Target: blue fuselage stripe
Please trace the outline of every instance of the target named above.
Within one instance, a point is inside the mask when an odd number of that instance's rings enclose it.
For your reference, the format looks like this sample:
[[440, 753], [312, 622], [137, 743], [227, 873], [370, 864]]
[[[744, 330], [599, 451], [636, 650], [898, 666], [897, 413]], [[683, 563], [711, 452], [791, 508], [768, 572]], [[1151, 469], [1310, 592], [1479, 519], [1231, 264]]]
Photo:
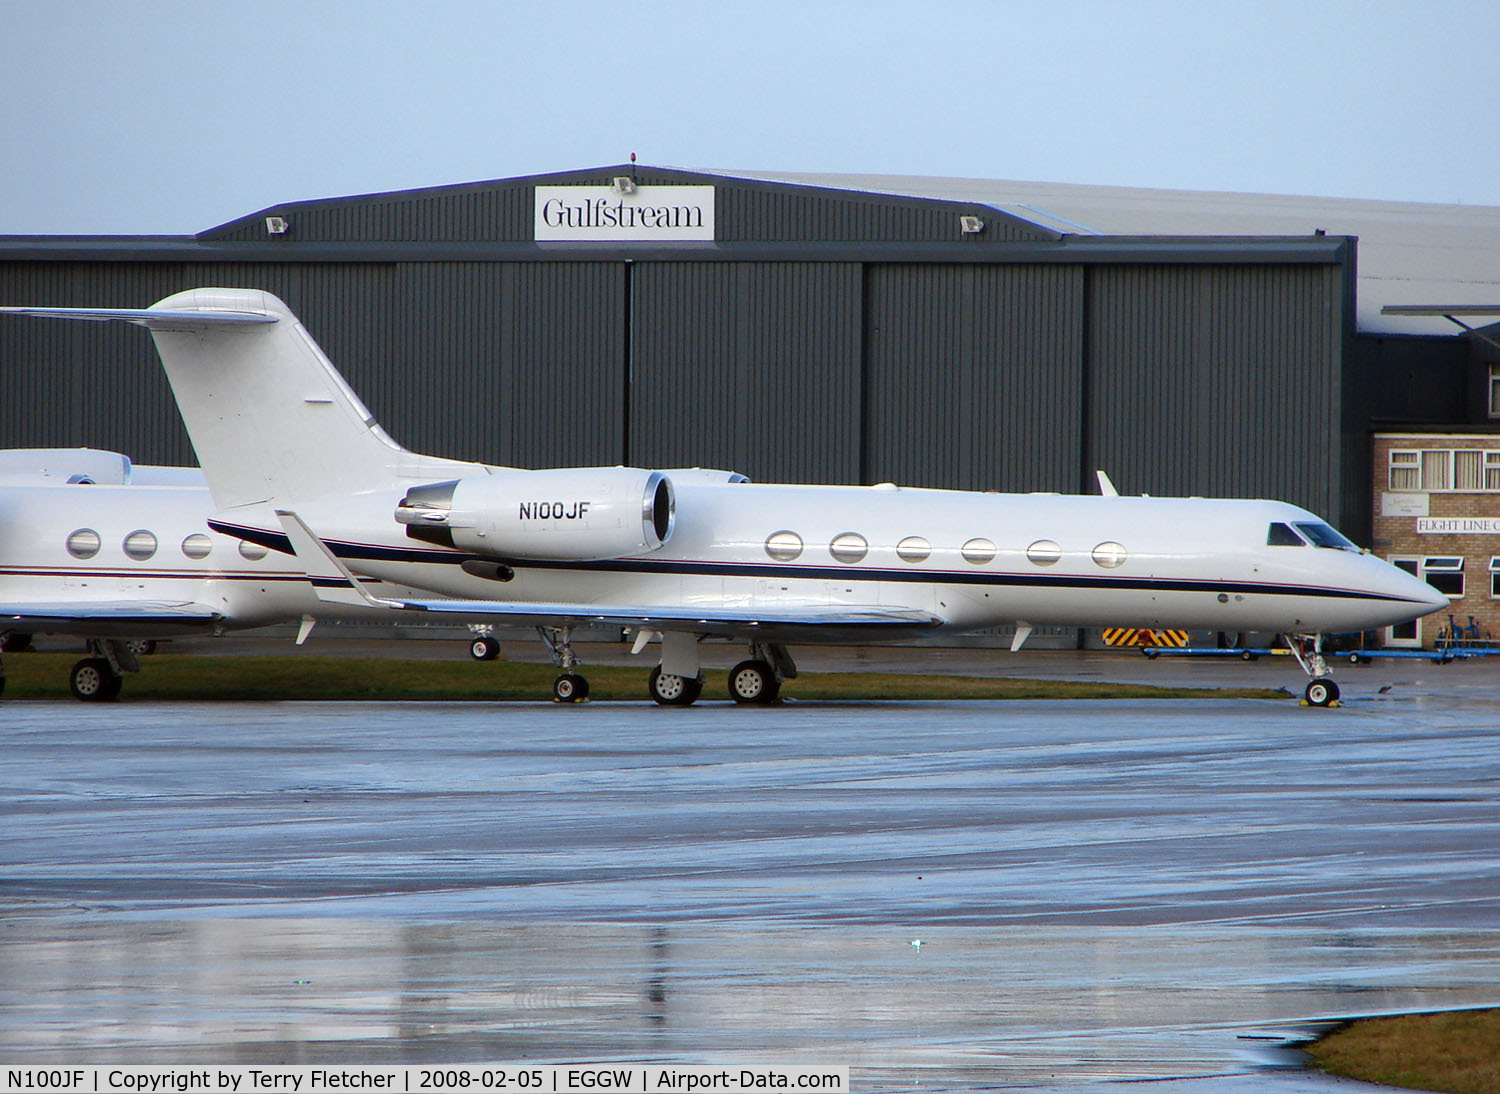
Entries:
[[[1160, 592], [1196, 592], [1266, 596], [1299, 596], [1348, 600], [1376, 600], [1395, 603], [1418, 603], [1410, 599], [1372, 591], [1311, 585], [1291, 585], [1212, 579], [1012, 573], [988, 571], [948, 571], [708, 561], [661, 558], [616, 559], [585, 562], [497, 558], [447, 550], [391, 547], [374, 544], [326, 541], [337, 558], [353, 561], [432, 564], [458, 566], [469, 560], [503, 564], [521, 572], [527, 569], [638, 575], [736, 577], [806, 580], [893, 582], [1003, 588], [1043, 588], [1092, 591], [1121, 590]], [[210, 520], [211, 528], [292, 555], [290, 540], [284, 534]]]

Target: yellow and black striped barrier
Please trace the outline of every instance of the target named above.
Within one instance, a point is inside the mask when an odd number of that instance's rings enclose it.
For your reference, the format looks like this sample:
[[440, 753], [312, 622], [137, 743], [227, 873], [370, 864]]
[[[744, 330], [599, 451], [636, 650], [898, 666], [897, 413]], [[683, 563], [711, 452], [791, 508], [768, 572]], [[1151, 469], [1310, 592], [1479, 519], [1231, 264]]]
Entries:
[[1105, 645], [1112, 647], [1151, 647], [1184, 648], [1188, 647], [1189, 637], [1188, 631], [1176, 630], [1158, 630], [1142, 628], [1103, 628], [1102, 635]]

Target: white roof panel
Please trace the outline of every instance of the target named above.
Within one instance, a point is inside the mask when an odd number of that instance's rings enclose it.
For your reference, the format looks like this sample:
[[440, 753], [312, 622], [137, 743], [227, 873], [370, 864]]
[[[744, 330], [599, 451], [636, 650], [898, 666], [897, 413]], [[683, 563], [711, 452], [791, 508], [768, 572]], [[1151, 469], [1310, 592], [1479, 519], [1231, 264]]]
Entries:
[[1328, 234], [1358, 236], [1357, 328], [1365, 333], [1454, 334], [1457, 328], [1441, 317], [1381, 316], [1381, 307], [1392, 304], [1500, 304], [1500, 207], [1409, 203], [1317, 197], [1164, 190], [1070, 184], [910, 176], [782, 173], [733, 171], [720, 173], [769, 181], [988, 204], [1022, 218], [1065, 233], [1137, 236], [1303, 236], [1321, 229]]

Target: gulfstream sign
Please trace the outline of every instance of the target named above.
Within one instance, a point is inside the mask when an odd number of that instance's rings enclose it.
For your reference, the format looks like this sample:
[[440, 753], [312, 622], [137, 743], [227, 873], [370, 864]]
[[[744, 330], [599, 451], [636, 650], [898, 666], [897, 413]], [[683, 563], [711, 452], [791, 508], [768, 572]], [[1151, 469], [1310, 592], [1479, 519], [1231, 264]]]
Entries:
[[713, 186], [642, 186], [628, 195], [608, 186], [586, 187], [535, 187], [535, 240], [545, 241], [714, 241], [715, 192]]

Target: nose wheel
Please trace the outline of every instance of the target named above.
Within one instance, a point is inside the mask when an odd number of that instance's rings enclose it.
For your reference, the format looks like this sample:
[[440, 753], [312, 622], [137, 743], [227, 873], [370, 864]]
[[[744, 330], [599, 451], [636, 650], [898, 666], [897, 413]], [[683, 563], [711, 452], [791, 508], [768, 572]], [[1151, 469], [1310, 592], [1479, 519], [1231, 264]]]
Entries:
[[586, 699], [589, 693], [589, 687], [587, 679], [579, 674], [570, 672], [561, 674], [555, 679], [553, 687], [553, 696], [555, 701], [562, 703], [569, 703], [580, 702]]
[[1337, 704], [1340, 697], [1340, 690], [1336, 682], [1328, 678], [1318, 678], [1309, 682], [1304, 693], [1305, 702], [1310, 706], [1321, 707], [1329, 707]]

